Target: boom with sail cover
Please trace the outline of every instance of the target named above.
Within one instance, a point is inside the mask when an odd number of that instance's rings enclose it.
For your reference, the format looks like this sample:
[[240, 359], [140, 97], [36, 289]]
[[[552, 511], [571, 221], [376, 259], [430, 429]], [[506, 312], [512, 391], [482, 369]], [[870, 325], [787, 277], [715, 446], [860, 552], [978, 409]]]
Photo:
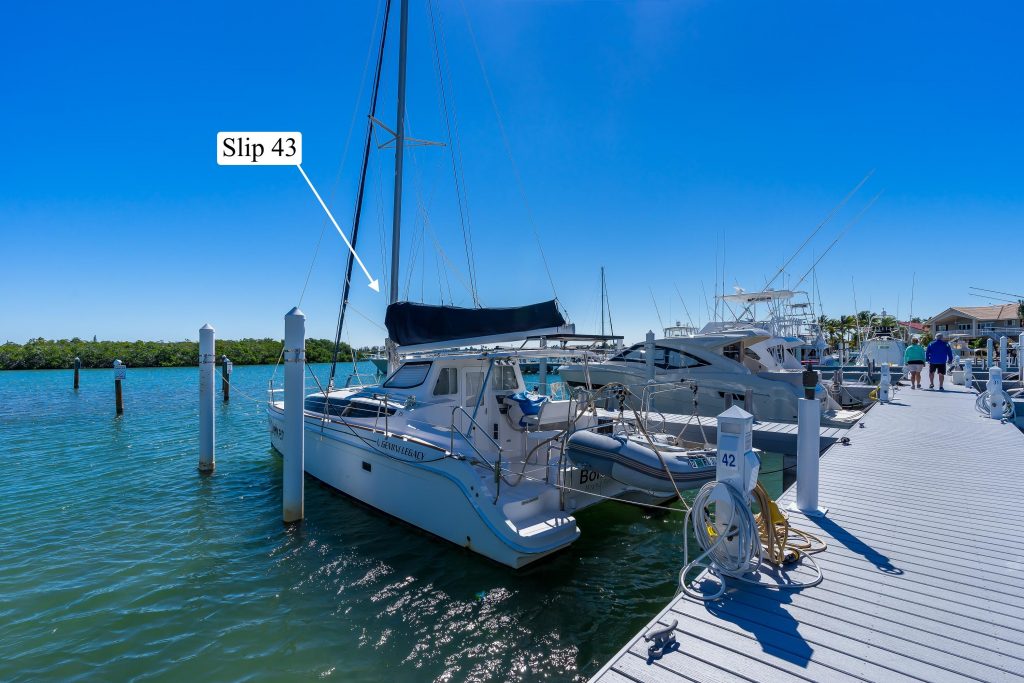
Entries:
[[409, 302], [397, 302], [388, 306], [385, 318], [385, 323], [390, 339], [402, 347], [433, 345], [453, 345], [449, 342], [485, 343], [492, 341], [503, 341], [545, 332], [565, 331], [566, 322], [558, 308], [557, 299], [525, 306], [504, 308], [467, 308], [433, 305]]

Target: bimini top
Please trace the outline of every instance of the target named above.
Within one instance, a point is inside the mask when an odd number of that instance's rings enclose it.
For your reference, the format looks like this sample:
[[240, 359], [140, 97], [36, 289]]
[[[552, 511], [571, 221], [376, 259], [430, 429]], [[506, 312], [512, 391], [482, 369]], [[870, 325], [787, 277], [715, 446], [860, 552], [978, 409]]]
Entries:
[[397, 302], [388, 306], [385, 318], [385, 323], [390, 339], [402, 347], [433, 347], [455, 346], [521, 339], [531, 336], [569, 332], [564, 318], [558, 308], [556, 299], [526, 306], [506, 308], [464, 308], [404, 302]]

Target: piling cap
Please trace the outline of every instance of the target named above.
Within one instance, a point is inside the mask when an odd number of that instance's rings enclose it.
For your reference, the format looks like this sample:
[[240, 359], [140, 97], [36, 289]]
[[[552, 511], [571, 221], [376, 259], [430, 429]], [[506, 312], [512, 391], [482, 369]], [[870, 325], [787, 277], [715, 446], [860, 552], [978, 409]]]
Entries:
[[733, 405], [717, 416], [719, 418], [748, 419], [753, 419], [752, 415], [737, 405]]
[[296, 306], [287, 313], [285, 317], [300, 317], [305, 318], [304, 313]]
[[201, 332], [203, 330], [208, 330], [212, 331], [215, 329], [208, 323], [206, 323], [200, 328]]

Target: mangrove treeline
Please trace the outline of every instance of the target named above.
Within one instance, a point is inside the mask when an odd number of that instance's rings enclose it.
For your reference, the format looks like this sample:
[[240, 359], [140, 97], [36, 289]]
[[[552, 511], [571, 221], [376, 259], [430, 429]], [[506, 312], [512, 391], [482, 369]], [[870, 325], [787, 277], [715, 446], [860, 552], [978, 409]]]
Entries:
[[[159, 341], [87, 341], [76, 338], [68, 340], [49, 340], [38, 338], [23, 344], [8, 342], [0, 346], [0, 369], [8, 370], [25, 369], [51, 369], [72, 368], [75, 356], [80, 358], [84, 368], [110, 368], [115, 359], [119, 359], [131, 367], [181, 367], [198, 365], [198, 342], [190, 341], [169, 342]], [[222, 355], [227, 355], [232, 362], [239, 365], [277, 363], [283, 344], [281, 340], [248, 338], [239, 340], [215, 340], [218, 365]], [[311, 363], [330, 362], [333, 350], [333, 341], [322, 339], [306, 339], [306, 360]], [[338, 360], [352, 361], [352, 350], [348, 344], [342, 343]], [[356, 350], [360, 357], [367, 355]]]

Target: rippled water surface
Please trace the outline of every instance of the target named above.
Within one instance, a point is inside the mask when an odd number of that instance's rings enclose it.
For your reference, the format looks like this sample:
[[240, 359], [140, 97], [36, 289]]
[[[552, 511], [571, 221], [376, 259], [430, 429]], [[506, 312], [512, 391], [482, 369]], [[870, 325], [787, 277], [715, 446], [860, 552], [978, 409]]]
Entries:
[[[577, 514], [583, 535], [570, 549], [518, 573], [423, 534], [306, 479], [306, 521], [290, 528], [281, 523], [280, 495], [281, 459], [270, 449], [262, 404], [272, 366], [235, 367], [231, 403], [217, 402], [217, 471], [212, 477], [197, 474], [198, 369], [131, 369], [125, 384], [125, 416], [115, 419], [111, 370], [83, 370], [81, 390], [72, 391], [71, 371], [0, 372], [0, 500], [3, 506], [3, 533], [0, 537], [0, 680], [137, 679], [212, 680], [330, 678], [343, 681], [580, 680], [592, 675], [673, 596], [682, 553], [683, 516], [610, 503]], [[762, 479], [774, 496], [782, 490], [781, 457], [766, 457]]]

